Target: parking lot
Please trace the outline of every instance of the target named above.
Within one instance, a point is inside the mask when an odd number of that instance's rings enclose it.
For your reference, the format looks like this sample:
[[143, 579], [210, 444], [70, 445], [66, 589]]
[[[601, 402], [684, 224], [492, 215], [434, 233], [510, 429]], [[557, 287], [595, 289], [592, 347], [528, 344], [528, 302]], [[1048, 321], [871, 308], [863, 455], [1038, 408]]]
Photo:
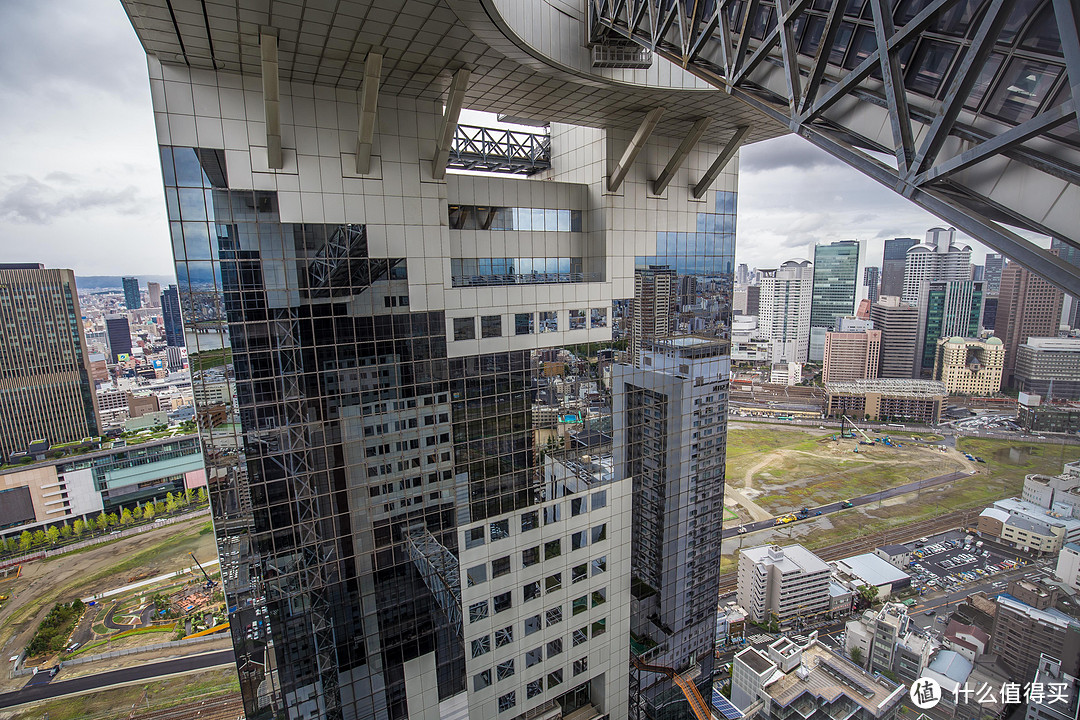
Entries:
[[1014, 554], [1010, 555], [998, 547], [980, 541], [978, 537], [959, 531], [950, 532], [930, 538], [924, 543], [913, 543], [906, 546], [913, 551], [912, 564], [907, 570], [912, 576], [912, 585], [922, 594], [937, 592], [956, 592], [971, 584], [990, 583], [994, 590], [1004, 590], [1006, 583], [993, 578], [1028, 562]]

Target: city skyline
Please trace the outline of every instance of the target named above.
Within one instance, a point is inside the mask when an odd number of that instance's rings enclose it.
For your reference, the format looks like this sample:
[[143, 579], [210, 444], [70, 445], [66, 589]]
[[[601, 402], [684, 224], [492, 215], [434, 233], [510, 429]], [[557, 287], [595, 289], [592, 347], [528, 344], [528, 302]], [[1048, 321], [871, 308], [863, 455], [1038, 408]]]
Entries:
[[[8, 98], [9, 111], [0, 122], [0, 130], [8, 140], [8, 173], [0, 177], [0, 234], [21, 240], [7, 247], [4, 260], [41, 262], [50, 267], [71, 267], [79, 275], [169, 275], [171, 264], [160, 172], [142, 50], [120, 4], [107, 0], [88, 2], [10, 7], [0, 31], [0, 66], [20, 65], [20, 73], [5, 73], [0, 82], [0, 97]], [[741, 184], [735, 260], [760, 268], [775, 267], [792, 258], [812, 258], [812, 244], [855, 239], [868, 241], [868, 265], [880, 265], [883, 240], [894, 237], [922, 237], [930, 227], [946, 224], [797, 137], [789, 135], [743, 147], [740, 160]], [[973, 262], [980, 263], [987, 249], [960, 233], [957, 239], [974, 242]]]

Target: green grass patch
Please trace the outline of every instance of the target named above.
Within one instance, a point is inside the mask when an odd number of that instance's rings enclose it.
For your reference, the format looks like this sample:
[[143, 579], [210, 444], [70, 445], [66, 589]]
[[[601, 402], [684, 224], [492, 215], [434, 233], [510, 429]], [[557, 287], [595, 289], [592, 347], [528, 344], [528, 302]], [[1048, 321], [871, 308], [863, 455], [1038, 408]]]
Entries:
[[991, 476], [1022, 480], [1026, 474], [1037, 473], [1055, 475], [1061, 473], [1064, 464], [1080, 458], [1080, 447], [1054, 443], [1041, 443], [1023, 442], [1011, 440], [963, 437], [957, 439], [957, 449], [985, 459], [985, 466]]
[[66, 645], [68, 638], [85, 609], [84, 603], [77, 599], [71, 603], [57, 604], [53, 607], [40, 624], [35, 634], [27, 646], [26, 651], [28, 656], [34, 656], [45, 653], [53, 653], [61, 651]]
[[172, 633], [176, 631], [175, 623], [166, 625], [138, 628], [120, 632], [107, 638], [89, 643], [81, 647], [76, 651], [65, 656], [65, 659], [79, 656], [88, 651], [97, 649], [107, 645], [115, 640], [128, 637], [157, 633]]

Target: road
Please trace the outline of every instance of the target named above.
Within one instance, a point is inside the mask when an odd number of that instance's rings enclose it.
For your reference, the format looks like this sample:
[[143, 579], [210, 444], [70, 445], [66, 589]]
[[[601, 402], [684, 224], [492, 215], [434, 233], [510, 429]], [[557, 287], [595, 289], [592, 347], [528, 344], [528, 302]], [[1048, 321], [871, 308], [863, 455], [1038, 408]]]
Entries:
[[[38, 674], [22, 689], [0, 695], [0, 708], [48, 699], [76, 693], [106, 689], [111, 686], [126, 683], [152, 680], [160, 676], [208, 669], [215, 667], [231, 665], [235, 662], [233, 650], [229, 649], [189, 656], [81, 677], [70, 680], [63, 680], [63, 669], [50, 683], [47, 670]], [[38, 679], [44, 674], [44, 683]]]
[[[903, 494], [952, 482], [969, 476], [968, 471], [957, 471], [948, 474], [911, 482], [858, 497], [849, 499], [854, 507], [862, 506], [892, 498]], [[811, 513], [811, 519], [818, 513], [824, 515], [839, 511], [842, 507], [840, 502], [835, 502], [809, 509]], [[776, 523], [775, 519], [769, 519], [744, 524], [747, 533], [774, 527]], [[735, 537], [739, 534], [737, 526], [723, 530], [723, 538]]]

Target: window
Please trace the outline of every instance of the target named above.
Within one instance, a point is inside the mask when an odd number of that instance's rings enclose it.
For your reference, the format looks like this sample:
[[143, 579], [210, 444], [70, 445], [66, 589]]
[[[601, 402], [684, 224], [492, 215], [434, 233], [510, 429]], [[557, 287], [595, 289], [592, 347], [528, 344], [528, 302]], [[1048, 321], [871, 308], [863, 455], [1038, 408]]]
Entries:
[[509, 555], [492, 561], [492, 578], [498, 578], [510, 573], [511, 567]]
[[476, 339], [475, 330], [475, 318], [470, 317], [466, 318], [453, 318], [454, 338], [455, 341], [468, 340], [472, 340]]
[[483, 545], [485, 541], [484, 530], [482, 526], [471, 528], [466, 531], [466, 548], [469, 549]]
[[606, 619], [602, 619], [592, 623], [592, 634], [593, 638], [603, 634], [606, 632]]
[[499, 681], [512, 677], [515, 673], [514, 664], [514, 660], [512, 659], [499, 663], [496, 667], [496, 679]]
[[523, 593], [524, 603], [540, 597], [541, 596], [540, 583], [539, 581], [535, 581], [526, 584], [523, 588]]
[[543, 650], [541, 646], [532, 650], [527, 651], [525, 660], [526, 664], [526, 668], [531, 667], [541, 662], [543, 658]]
[[526, 688], [527, 698], [532, 698], [543, 693], [543, 680], [540, 678], [535, 680], [528, 682]]
[[588, 641], [588, 636], [587, 627], [583, 627], [572, 632], [572, 645], [577, 646]]
[[522, 533], [539, 528], [539, 516], [537, 511], [532, 511], [521, 514], [521, 529]]
[[[602, 588], [597, 590], [593, 591], [592, 596], [592, 606], [596, 607], [606, 602], [606, 588]], [[497, 608], [495, 612], [498, 612]]]
[[607, 308], [592, 308], [590, 312], [591, 314], [591, 328], [606, 328], [608, 324], [607, 321]]
[[574, 661], [572, 670], [574, 677], [588, 671], [588, 657], [584, 657]]
[[569, 329], [572, 330], [585, 329], [586, 325], [586, 310], [569, 310]]
[[539, 631], [541, 628], [541, 622], [539, 614], [528, 618], [524, 622], [525, 635], [527, 636]]
[[550, 593], [551, 592], [560, 589], [562, 586], [562, 580], [561, 573], [556, 573], [545, 578], [545, 591]]
[[490, 686], [492, 682], [492, 674], [490, 668], [475, 675], [473, 679], [474, 681], [474, 691], [479, 691]]
[[561, 668], [548, 674], [547, 681], [548, 688], [550, 689], [562, 683], [563, 679], [563, 672]]
[[493, 597], [493, 609], [496, 614], [512, 608], [512, 604], [511, 593], [508, 591]]
[[563, 652], [563, 642], [561, 638], [557, 638], [547, 643], [547, 656], [549, 660]]
[[582, 497], [575, 497], [571, 499], [571, 513], [573, 518], [584, 513], [587, 509], [586, 502], [586, 498]]
[[498, 698], [498, 704], [499, 712], [507, 711], [516, 706], [516, 693], [512, 691]]
[[528, 548], [522, 551], [522, 559], [524, 567], [529, 567], [540, 562], [540, 550], [538, 545], [537, 547]]
[[588, 538], [587, 531], [583, 530], [572, 534], [571, 538], [572, 542], [572, 551], [584, 548], [588, 543]]
[[501, 321], [503, 319], [498, 315], [491, 315], [489, 316], [481, 316], [481, 334], [483, 338], [502, 337]]
[[501, 540], [510, 536], [509, 529], [509, 520], [505, 519], [504, 520], [492, 522], [490, 525], [490, 533], [491, 541]]
[[487, 581], [487, 569], [485, 565], [479, 565], [467, 569], [467, 585], [469, 588]]
[[588, 575], [587, 568], [588, 570], [588, 564], [579, 564], [581, 565], [574, 566], [571, 571], [571, 580], [572, 584], [587, 579]]
[[557, 312], [553, 311], [541, 311], [539, 314], [539, 324], [541, 333], [558, 332], [558, 325]]
[[601, 573], [606, 572], [606, 555], [601, 557], [593, 560], [592, 563], [592, 572], [593, 576]]
[[546, 623], [548, 627], [556, 624], [562, 621], [562, 606], [556, 606], [547, 610], [545, 614], [546, 618]]
[[572, 614], [577, 615], [588, 610], [588, 596], [583, 596], [572, 601]]
[[491, 651], [491, 647], [490, 636], [486, 635], [471, 641], [471, 651], [473, 660]]
[[557, 539], [549, 542], [545, 543], [545, 560], [550, 560], [561, 555], [561, 541]]
[[544, 521], [545, 525], [551, 524], [561, 520], [561, 504], [555, 504], [544, 508]]
[[594, 511], [607, 506], [607, 491], [599, 491], [591, 495], [591, 509]]
[[534, 333], [534, 317], [533, 313], [515, 313], [515, 335], [526, 335]]
[[495, 631], [495, 646], [496, 648], [505, 646], [513, 642], [513, 626], [509, 626]]
[[607, 536], [606, 531], [606, 523], [601, 525], [591, 528], [592, 542], [595, 543], [605, 540]]
[[488, 602], [485, 600], [470, 605], [469, 610], [470, 623], [478, 621], [488, 617]]

